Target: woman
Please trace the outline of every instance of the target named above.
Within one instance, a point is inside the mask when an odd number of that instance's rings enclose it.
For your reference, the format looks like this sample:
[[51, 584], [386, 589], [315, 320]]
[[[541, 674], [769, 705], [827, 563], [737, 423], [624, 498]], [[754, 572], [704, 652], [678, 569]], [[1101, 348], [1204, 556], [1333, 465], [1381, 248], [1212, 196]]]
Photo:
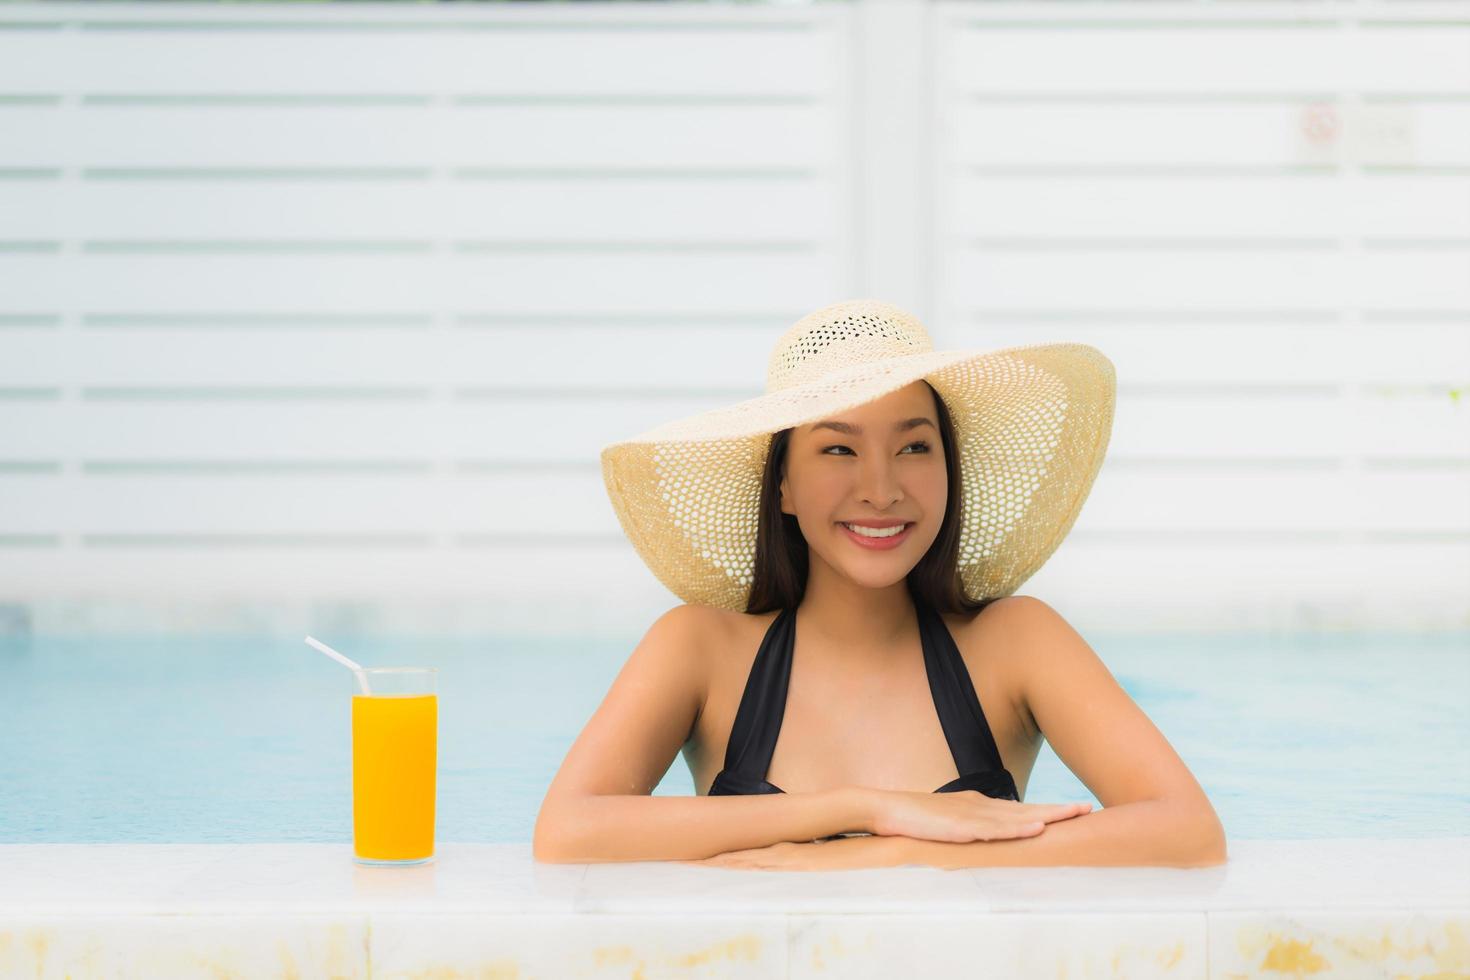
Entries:
[[[622, 527], [649, 568], [685, 603], [660, 616], [635, 649], [553, 780], [538, 816], [532, 848], [538, 861], [670, 860], [727, 867], [825, 869], [921, 864], [936, 866], [1154, 864], [1196, 868], [1225, 861], [1224, 830], [1196, 779], [1089, 647], [1048, 604], [1013, 591], [1049, 557], [1074, 522], [1105, 454], [1113, 415], [1116, 379], [1110, 361], [1085, 344], [1049, 344], [991, 352], [934, 350], [920, 321], [892, 304], [857, 299], [803, 316], [775, 345], [764, 396], [665, 425], [602, 450], [605, 483]], [[1043, 737], [1104, 805], [1020, 802]], [[696, 797], [649, 796], [681, 748], [695, 777]]]

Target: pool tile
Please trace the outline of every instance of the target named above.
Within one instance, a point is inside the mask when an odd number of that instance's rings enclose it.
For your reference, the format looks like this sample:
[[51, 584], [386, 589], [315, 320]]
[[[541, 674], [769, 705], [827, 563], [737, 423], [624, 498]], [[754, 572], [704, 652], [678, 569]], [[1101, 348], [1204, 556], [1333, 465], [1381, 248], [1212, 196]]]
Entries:
[[1222, 980], [1249, 980], [1287, 976], [1324, 976], [1370, 980], [1399, 980], [1406, 977], [1470, 978], [1470, 909], [1406, 911], [1385, 908], [1380, 910], [1275, 912], [1221, 911], [1208, 913], [1210, 977]]
[[687, 913], [691, 907], [718, 911], [741, 910], [757, 913], [775, 908], [793, 912], [917, 912], [940, 908], [983, 910], [990, 905], [967, 872], [921, 867], [880, 868], [843, 871], [774, 871], [687, 865], [676, 862], [610, 862], [590, 864], [575, 906], [579, 912], [619, 913], [650, 912]]
[[1167, 912], [1207, 905], [1227, 881], [1229, 871], [1224, 868], [1183, 869], [1155, 867], [1009, 867], [968, 869], [968, 873], [994, 910], [1008, 912], [1095, 912], [1102, 910], [1112, 913]]
[[87, 980], [93, 978], [152, 980], [163, 978], [278, 977], [367, 978], [367, 917], [351, 915], [308, 916], [109, 915], [72, 916], [5, 916], [0, 923], [0, 977], [24, 977], [39, 980]]
[[1063, 914], [1031, 915], [930, 913], [923, 916], [793, 916], [790, 920], [790, 980], [836, 976], [848, 980], [885, 980], [896, 977], [947, 977], [1184, 978], [1206, 978], [1206, 923], [1203, 914]]
[[785, 915], [749, 916], [582, 915], [572, 919], [560, 916], [426, 916], [385, 914], [372, 916], [370, 945], [373, 980], [406, 980], [423, 977], [546, 978], [681, 978], [766, 978], [787, 976], [787, 925]]

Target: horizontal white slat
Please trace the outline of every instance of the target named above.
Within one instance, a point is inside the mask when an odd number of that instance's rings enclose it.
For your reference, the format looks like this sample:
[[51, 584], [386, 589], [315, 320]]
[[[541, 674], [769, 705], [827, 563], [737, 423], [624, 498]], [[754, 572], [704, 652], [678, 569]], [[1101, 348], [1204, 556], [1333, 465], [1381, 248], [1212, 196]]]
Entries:
[[429, 479], [408, 477], [215, 477], [93, 476], [78, 480], [0, 479], [0, 534], [65, 529], [84, 534], [327, 533], [422, 535], [432, 533], [499, 531], [535, 535], [619, 533], [598, 472], [569, 474], [498, 474], [490, 477]]
[[[1153, 29], [1110, 28], [1025, 31], [970, 25], [985, 10], [969, 5], [942, 4], [944, 26], [952, 32], [954, 88], [992, 92], [1148, 92], [1175, 95], [1188, 92], [1231, 93], [1335, 92], [1356, 87], [1372, 91], [1462, 91], [1470, 87], [1470, 28], [1428, 24], [1416, 30], [1339, 30], [1331, 22], [1336, 15], [1363, 12], [1314, 7], [1311, 16], [1328, 20], [1329, 26], [1313, 29], [1208, 26]], [[1096, 57], [1099, 46], [1106, 45], [1108, 57]], [[1241, 18], [1253, 20], [1263, 12], [1258, 9]], [[1224, 11], [1215, 7], [1217, 25]]]
[[[752, 314], [748, 322], [723, 327], [660, 312], [639, 324], [637, 315], [579, 326], [511, 320], [500, 327], [434, 326], [433, 314], [422, 313], [419, 325], [311, 329], [308, 321], [275, 325], [205, 325], [184, 318], [180, 327], [93, 327], [0, 331], [0, 386], [31, 384], [37, 379], [68, 386], [129, 385], [432, 385], [438, 398], [461, 386], [602, 390], [635, 387], [746, 390], [753, 396], [763, 390], [769, 350], [797, 314]], [[1470, 360], [1470, 312], [1462, 322], [1388, 322], [1351, 325], [1326, 314], [1319, 322], [1293, 322], [1286, 312], [1254, 323], [1246, 312], [1209, 319], [1183, 311], [1172, 316], [1118, 313], [1111, 322], [1085, 319], [1030, 320], [986, 309], [964, 325], [930, 327], [937, 348], [985, 350], [1064, 340], [1093, 344], [1110, 357], [1128, 384], [1290, 383], [1335, 384], [1346, 382], [1412, 385], [1430, 380], [1461, 381]], [[576, 351], [578, 356], [547, 360], [548, 351]]]
[[837, 185], [821, 181], [815, 171], [768, 178], [554, 179], [370, 181], [350, 180], [161, 180], [0, 182], [0, 215], [4, 215], [2, 236], [9, 239], [236, 238], [510, 238], [532, 241], [660, 240], [670, 235], [705, 240], [724, 238], [811, 239], [814, 229], [832, 228], [843, 218]]
[[[336, 597], [392, 596], [398, 599], [469, 600], [494, 605], [533, 595], [550, 596], [560, 592], [564, 623], [583, 622], [578, 615], [588, 601], [575, 583], [584, 577], [622, 595], [656, 592], [667, 598], [663, 608], [677, 604], [625, 542], [553, 546], [518, 543], [501, 546], [398, 548], [269, 546], [150, 548], [68, 546], [54, 549], [0, 549], [0, 588], [33, 596], [126, 596], [141, 607], [149, 596], [308, 600]], [[148, 561], [148, 589], [131, 588], [140, 559]], [[222, 562], [228, 562], [228, 575], [217, 572]], [[568, 581], [568, 569], [576, 569], [571, 585]]]
[[[840, 51], [825, 34], [842, 24], [848, 12], [839, 6], [808, 9], [744, 10], [733, 30], [727, 10], [693, 5], [641, 11], [622, 3], [616, 9], [484, 8], [447, 12], [419, 10], [402, 30], [351, 31], [353, 22], [380, 22], [393, 12], [382, 4], [368, 11], [303, 10], [312, 22], [335, 21], [342, 31], [146, 31], [0, 32], [0, 89], [51, 87], [65, 91], [273, 91], [348, 92], [499, 91], [559, 93], [616, 92], [766, 93], [817, 92], [830, 84], [831, 61]], [[161, 23], [198, 20], [206, 11], [134, 10], [126, 18]], [[112, 12], [95, 8], [78, 12], [48, 12], [95, 24]], [[278, 23], [294, 16], [288, 7], [248, 13]], [[649, 26], [642, 30], [619, 27], [640, 20]], [[227, 9], [236, 21], [246, 19], [240, 11]], [[673, 22], [687, 26], [671, 31], [664, 26]], [[68, 69], [84, 64], [84, 76]]]
[[1280, 530], [1287, 533], [1348, 528], [1364, 530], [1422, 530], [1470, 532], [1470, 472], [1371, 472], [1351, 476], [1342, 472], [1140, 473], [1121, 468], [1109, 473], [1106, 464], [1076, 526], [1090, 529], [1151, 528], [1153, 533], [1204, 528], [1220, 533], [1232, 530]]
[[1373, 235], [1438, 235], [1465, 237], [1470, 225], [1470, 179], [1450, 180], [1409, 176], [1377, 176], [1371, 179], [1355, 182], [1353, 194], [1342, 201], [1345, 227], [1362, 234]]
[[1410, 131], [1408, 160], [1396, 142], [1366, 133], [1340, 136], [1335, 154], [1320, 152], [1302, 135], [1304, 106], [1268, 104], [1030, 104], [1002, 105], [955, 101], [947, 108], [943, 130], [955, 142], [956, 166], [1008, 164], [1169, 165], [1290, 165], [1331, 162], [1436, 166], [1470, 164], [1470, 103], [1435, 103], [1375, 108], [1343, 117], [1357, 128], [1401, 121]]
[[[1404, 118], [1413, 131], [1412, 142], [1417, 149], [1413, 162], [1420, 165], [1470, 165], [1470, 102], [1463, 91], [1456, 94], [1457, 101], [1418, 105]], [[1381, 117], [1385, 120], [1394, 120], [1386, 111]]]
[[[1470, 407], [1464, 386], [1460, 386], [1457, 397], [1452, 397], [1446, 392], [1423, 398], [1385, 396], [1363, 399], [1358, 411], [1353, 417], [1359, 446], [1366, 452], [1388, 456], [1434, 455], [1464, 459], [1470, 452]], [[1458, 368], [1462, 378], [1466, 370], [1463, 360]]]
[[0, 146], [0, 166], [64, 165], [93, 167], [184, 166], [419, 166], [441, 160], [459, 166], [567, 167], [632, 166], [828, 166], [834, 136], [831, 111], [821, 105], [740, 107], [699, 105], [646, 107], [447, 107], [441, 110], [386, 108], [179, 108], [87, 107], [61, 112], [46, 108], [0, 107], [0, 128], [8, 137]]
[[[702, 315], [661, 310], [569, 316], [493, 313], [477, 327], [475, 313], [438, 315], [431, 310], [360, 312], [318, 309], [293, 311], [36, 312], [77, 327], [0, 330], [0, 386], [41, 380], [66, 385], [226, 383], [262, 384], [345, 383], [614, 387], [632, 385], [761, 389], [770, 348], [800, 311]], [[929, 330], [937, 347], [983, 350], [1065, 340], [1088, 343], [1105, 351], [1130, 383], [1229, 382], [1414, 384], [1458, 379], [1457, 366], [1470, 365], [1470, 310], [1440, 322], [1372, 315], [1363, 320], [1332, 310], [1121, 310], [1107, 315], [1073, 310], [1022, 312], [985, 306], [951, 322], [932, 321]], [[580, 353], [530, 373], [550, 349]]]
[[1162, 235], [1186, 237], [1237, 236], [1349, 236], [1353, 235], [1470, 236], [1470, 182], [1422, 176], [1384, 177], [1346, 181], [1334, 173], [1317, 176], [1225, 178], [1162, 176], [1132, 179], [975, 176], [954, 181], [954, 200], [944, 213], [948, 233], [973, 235], [1078, 236]]
[[1241, 394], [1206, 398], [1119, 396], [1109, 454], [1183, 465], [1184, 460], [1278, 459], [1332, 461], [1357, 454], [1380, 457], [1470, 458], [1470, 413], [1449, 399], [1401, 398], [1399, 405], [1386, 398], [1370, 398], [1356, 406], [1339, 398]]
[[766, 314], [760, 325], [716, 326], [681, 325], [676, 316], [659, 310], [655, 315], [670, 322], [666, 327], [632, 325], [611, 320], [600, 326], [560, 327], [528, 321], [520, 327], [398, 329], [180, 328], [88, 328], [77, 331], [0, 331], [0, 386], [40, 377], [71, 385], [433, 385], [436, 398], [459, 386], [505, 386], [520, 389], [627, 389], [644, 385], [665, 388], [742, 387], [757, 393], [763, 389], [769, 349], [789, 324], [785, 318]]
[[[492, 531], [531, 535], [620, 533], [598, 472], [509, 474], [480, 478], [342, 477], [222, 477], [92, 476], [78, 480], [41, 476], [0, 479], [0, 534], [72, 532], [102, 534], [311, 533], [410, 534]], [[1348, 529], [1470, 532], [1470, 472], [1366, 472], [1355, 475], [1330, 471], [1160, 473], [1105, 466], [1076, 526], [1089, 529], [1149, 528], [1158, 533], [1174, 529], [1316, 531]]]
[[1300, 308], [1319, 309], [1325, 304], [1383, 309], [1470, 309], [1470, 277], [1464, 274], [1470, 249], [1340, 252], [1335, 250], [1253, 249], [1221, 250], [1194, 248], [1187, 251], [1163, 249], [1112, 251], [1100, 248], [1089, 250], [955, 250], [948, 257], [943, 286], [959, 308], [1055, 308], [1061, 301], [1069, 308], [1180, 309]]
[[666, 419], [715, 408], [727, 401], [716, 396], [660, 399], [622, 396], [484, 400], [476, 403], [386, 402], [223, 403], [219, 402], [16, 403], [4, 405], [8, 424], [0, 429], [0, 458], [271, 460], [447, 459], [540, 460], [595, 468], [601, 445], [648, 430]]
[[1085, 313], [1055, 321], [1008, 316], [1004, 310], [977, 311], [973, 325], [945, 332], [945, 338], [965, 347], [1000, 347], [1061, 340], [1089, 343], [1107, 354], [1126, 383], [1171, 385], [1196, 383], [1309, 384], [1366, 383], [1412, 385], [1435, 379], [1449, 383], [1470, 374], [1470, 309], [1456, 322], [1383, 322], [1357, 325], [1348, 315], [1325, 311], [1306, 311], [1295, 321], [1289, 312], [1252, 316], [1247, 309], [1236, 314], [1191, 310], [1159, 314], [1119, 312], [1108, 318], [1089, 321]]
[[357, 310], [423, 309], [427, 303], [444, 310], [591, 311], [687, 310], [811, 309], [849, 292], [847, 258], [819, 237], [773, 242], [767, 254], [745, 253], [718, 240], [702, 253], [696, 243], [674, 240], [661, 252], [490, 252], [336, 257], [305, 254], [132, 255], [86, 254], [57, 258], [44, 255], [0, 254], [0, 282], [7, 283], [5, 305], [16, 310], [50, 309], [82, 299], [96, 310], [221, 309], [258, 308], [264, 295], [277, 310], [350, 305]]
[[1342, 39], [1346, 48], [1344, 82], [1366, 92], [1408, 92], [1443, 91], [1463, 93], [1470, 85], [1470, 22], [1462, 18], [1459, 23], [1450, 23], [1421, 4], [1423, 24], [1407, 24], [1396, 15], [1411, 14], [1394, 1], [1367, 12], [1357, 31], [1345, 33]]
[[[246, 308], [259, 302], [257, 283], [270, 281], [273, 306], [288, 310], [338, 307], [348, 296], [356, 309], [420, 310], [431, 301], [441, 310], [597, 311], [649, 309], [650, 298], [673, 310], [813, 309], [828, 297], [849, 295], [846, 243], [810, 239], [766, 242], [662, 242], [657, 249], [532, 251], [514, 249], [394, 255], [232, 254], [0, 254], [0, 281], [8, 282], [6, 305], [14, 311], [58, 309], [85, 282], [88, 305], [97, 310], [184, 310]], [[1292, 308], [1321, 309], [1326, 303], [1381, 310], [1470, 309], [1470, 278], [1464, 275], [1470, 250], [1462, 248], [1366, 248], [1356, 255], [1330, 249], [1260, 248], [1056, 248], [1042, 242], [1039, 249], [959, 249], [943, 256], [940, 275], [958, 308], [1056, 308], [1058, 281], [1066, 281], [1065, 302], [1069, 308], [1188, 309]], [[572, 281], [577, 287], [548, 296], [545, 282]]]

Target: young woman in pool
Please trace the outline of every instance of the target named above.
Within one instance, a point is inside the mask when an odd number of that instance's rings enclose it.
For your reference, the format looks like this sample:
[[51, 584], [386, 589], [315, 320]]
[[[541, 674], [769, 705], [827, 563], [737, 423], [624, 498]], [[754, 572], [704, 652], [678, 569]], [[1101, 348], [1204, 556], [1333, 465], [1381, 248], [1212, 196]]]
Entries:
[[[860, 299], [825, 307], [799, 320], [778, 342], [770, 359], [765, 396], [662, 426], [602, 450], [605, 483], [623, 529], [650, 568], [684, 603], [661, 615], [638, 644], [553, 779], [538, 815], [532, 848], [538, 861], [571, 862], [671, 860], [717, 866], [814, 870], [922, 864], [948, 868], [1001, 865], [1214, 865], [1226, 860], [1224, 829], [1195, 777], [1082, 638], [1046, 602], [1013, 592], [1049, 557], [1074, 522], [1107, 450], [1115, 397], [1114, 368], [1098, 350], [1079, 344], [1036, 345], [992, 352], [934, 351], [922, 323], [892, 304]], [[1043, 737], [1104, 805], [1020, 802]], [[695, 778], [696, 797], [650, 796], [681, 749]]]

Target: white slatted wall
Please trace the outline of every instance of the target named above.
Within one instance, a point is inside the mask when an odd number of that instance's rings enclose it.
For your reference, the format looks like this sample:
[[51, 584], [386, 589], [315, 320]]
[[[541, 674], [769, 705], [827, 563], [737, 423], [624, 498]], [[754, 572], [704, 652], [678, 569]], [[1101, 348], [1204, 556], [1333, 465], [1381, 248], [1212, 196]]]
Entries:
[[[666, 5], [45, 5], [0, 10], [0, 249], [0, 593], [12, 602], [110, 596], [106, 622], [150, 617], [161, 596], [219, 603], [174, 611], [170, 623], [247, 622], [274, 614], [269, 604], [233, 612], [237, 600], [334, 598], [375, 624], [379, 614], [351, 600], [462, 600], [462, 617], [509, 628], [534, 614], [512, 603], [565, 593], [563, 625], [581, 625], [577, 596], [594, 588], [611, 608], [667, 596], [625, 544], [602, 490], [596, 450], [606, 441], [761, 390], [766, 350], [792, 319], [851, 288], [846, 10]], [[101, 614], [47, 602], [50, 617], [97, 622]]]
[[1123, 628], [1153, 612], [1160, 625], [1458, 628], [1470, 625], [1470, 5], [1455, 3], [993, 5], [944, 1], [931, 7], [937, 48], [934, 314], [957, 342], [1025, 343], [1057, 335], [1095, 344], [1115, 360], [1121, 388], [1110, 455], [1071, 537], [1026, 588], [1064, 600]]
[[[770, 345], [797, 315], [839, 297], [883, 294], [926, 315], [939, 346], [997, 346], [1058, 338], [1096, 342], [1118, 364], [1121, 390], [1112, 454], [1072, 536], [1025, 588], [1088, 623], [1127, 626], [1467, 626], [1470, 611], [1470, 57], [1470, 4], [1302, 5], [925, 3], [782, 6], [671, 4], [18, 4], [0, 11], [0, 629], [293, 627], [637, 629], [673, 601], [626, 546], [602, 492], [596, 448], [663, 420], [758, 394]], [[905, 74], [883, 46], [908, 36], [925, 46]]]

